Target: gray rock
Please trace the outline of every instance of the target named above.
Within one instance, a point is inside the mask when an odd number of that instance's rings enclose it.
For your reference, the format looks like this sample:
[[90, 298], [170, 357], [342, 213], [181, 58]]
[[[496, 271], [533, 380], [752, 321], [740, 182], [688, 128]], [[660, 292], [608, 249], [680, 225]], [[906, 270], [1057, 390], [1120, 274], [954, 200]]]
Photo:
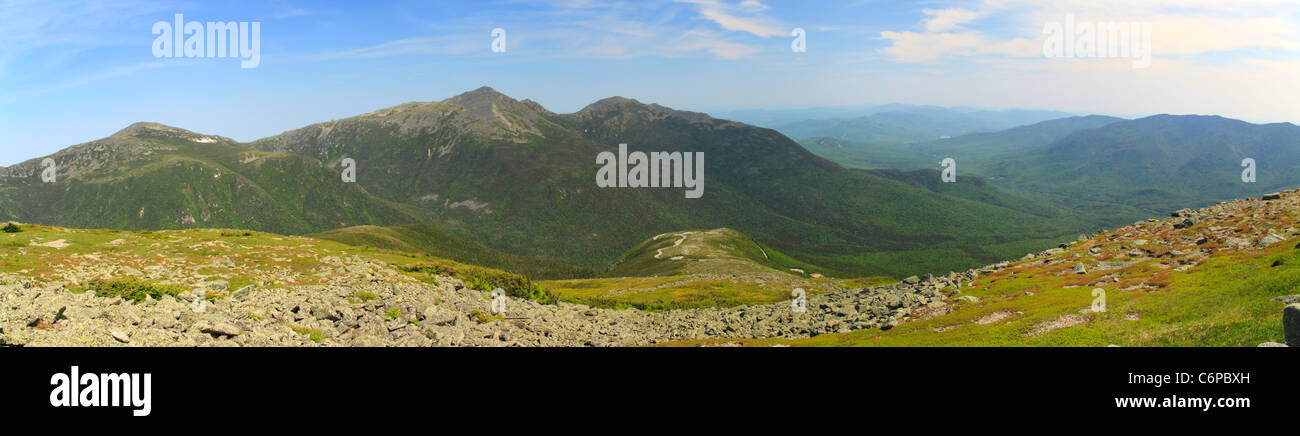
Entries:
[[1081, 262], [1075, 264], [1075, 266], [1072, 271], [1076, 274], [1086, 274], [1087, 272], [1085, 265]]
[[1273, 234], [1269, 234], [1258, 241], [1256, 245], [1260, 248], [1264, 248], [1278, 242], [1280, 242], [1284, 239]]
[[1294, 295], [1281, 296], [1270, 299], [1273, 301], [1277, 301], [1287, 305], [1293, 304], [1300, 303], [1300, 294], [1296, 294]]
[[207, 326], [207, 324], [198, 330], [200, 331], [215, 336], [235, 336], [241, 333], [242, 330], [230, 323], [221, 322], [214, 325]]
[[1256, 347], [1289, 347], [1285, 344], [1283, 344], [1275, 342], [1265, 342], [1260, 344]]

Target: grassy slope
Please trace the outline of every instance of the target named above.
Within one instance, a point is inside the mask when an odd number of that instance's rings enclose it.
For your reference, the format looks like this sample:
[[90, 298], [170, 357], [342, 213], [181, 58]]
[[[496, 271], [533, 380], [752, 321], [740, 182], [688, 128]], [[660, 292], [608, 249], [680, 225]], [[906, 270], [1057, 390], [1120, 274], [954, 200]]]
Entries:
[[[733, 229], [718, 229], [667, 233], [648, 239], [630, 250], [614, 262], [614, 266], [602, 275], [612, 277], [639, 277], [690, 274], [728, 274], [752, 272], [785, 272], [794, 267], [809, 273], [820, 272], [822, 268], [800, 261], [762, 244]], [[681, 255], [680, 261], [672, 259]]]
[[[1192, 272], [1168, 275], [1168, 285], [1153, 293], [1107, 290], [1107, 312], [1094, 315], [1095, 319], [1079, 326], [1054, 330], [1035, 337], [1022, 337], [1038, 323], [1063, 315], [1073, 315], [1092, 303], [1091, 287], [1062, 289], [1063, 281], [1042, 276], [994, 282], [994, 278], [977, 281], [971, 294], [982, 299], [981, 303], [968, 306], [949, 316], [907, 324], [892, 331], [867, 330], [841, 335], [828, 335], [790, 343], [791, 345], [836, 346], [1103, 346], [1111, 344], [1126, 346], [1253, 346], [1265, 342], [1282, 342], [1281, 305], [1270, 298], [1292, 294], [1300, 282], [1300, 252], [1294, 249], [1297, 239], [1277, 244], [1265, 252], [1216, 257]], [[998, 311], [1024, 312], [1001, 322], [979, 325], [972, 322]], [[938, 332], [933, 329], [961, 324], [953, 330]], [[1023, 295], [1026, 289], [1036, 289], [1033, 297]], [[1129, 313], [1137, 314], [1138, 320], [1125, 319]], [[1280, 259], [1285, 265], [1270, 266]]]
[[[1042, 258], [1011, 263], [1010, 268], [982, 276], [962, 290], [962, 294], [977, 297], [979, 302], [957, 302], [950, 312], [917, 313], [917, 318], [889, 331], [866, 330], [795, 340], [765, 339], [740, 341], [748, 345], [843, 346], [1142, 346], [1253, 346], [1265, 342], [1282, 342], [1281, 304], [1271, 298], [1298, 293], [1300, 278], [1300, 209], [1292, 208], [1271, 216], [1249, 211], [1222, 213], [1231, 223], [1200, 224], [1186, 230], [1163, 230], [1144, 248], [1156, 253], [1213, 251], [1209, 257], [1182, 257], [1195, 266], [1183, 272], [1171, 267], [1183, 261], [1119, 254], [1138, 246], [1137, 238], [1151, 238], [1131, 227], [1106, 233], [1051, 257], [1063, 261], [1045, 265]], [[1201, 246], [1192, 241], [1206, 232], [1231, 235], [1254, 233], [1258, 230], [1292, 236], [1262, 249], [1224, 250], [1222, 242], [1212, 241]], [[1132, 259], [1136, 263], [1114, 270], [1091, 269], [1086, 275], [1070, 272], [1077, 260], [1095, 266], [1096, 260], [1123, 261]], [[1088, 311], [1095, 298], [1093, 288], [1104, 289], [1107, 309], [1102, 313]], [[1082, 322], [1076, 325], [1038, 332], [1045, 323], [1069, 319]], [[1172, 219], [1147, 225], [1157, 229], [1168, 229]], [[726, 342], [726, 340], [682, 342], [675, 346]]]
[[[100, 279], [115, 279], [129, 277], [121, 268], [142, 269], [164, 262], [175, 268], [185, 268], [212, 280], [227, 280], [230, 285], [228, 291], [235, 291], [248, 284], [259, 288], [328, 284], [333, 276], [321, 267], [340, 264], [332, 257], [352, 257], [398, 266], [407, 276], [428, 281], [431, 274], [441, 273], [465, 279], [469, 287], [484, 291], [497, 282], [528, 282], [508, 272], [421, 254], [358, 246], [300, 236], [285, 236], [261, 232], [225, 229], [200, 229], [141, 231], [94, 229], [74, 229], [41, 225], [23, 224], [19, 233], [0, 233], [0, 281], [15, 279], [14, 274], [49, 282], [68, 265], [91, 262], [111, 265]], [[44, 246], [31, 244], [51, 244], [59, 241], [66, 246]], [[474, 287], [475, 280], [482, 280], [486, 286]], [[73, 289], [86, 284], [72, 284]]]
[[[609, 308], [634, 308], [651, 311], [707, 307], [728, 307], [740, 305], [768, 304], [789, 300], [793, 289], [802, 288], [810, 295], [826, 292], [838, 287], [848, 286], [845, 281], [830, 279], [773, 280], [772, 275], [752, 275], [740, 274], [724, 277], [701, 275], [677, 275], [646, 277], [626, 277], [547, 281], [539, 282], [542, 288], [555, 294], [563, 301]], [[878, 284], [880, 280], [867, 280]]]
[[310, 235], [315, 238], [334, 241], [356, 246], [366, 246], [415, 253], [423, 253], [460, 262], [509, 271], [535, 279], [563, 279], [589, 277], [595, 275], [595, 271], [567, 264], [556, 260], [503, 253], [447, 232], [427, 223], [386, 227], [372, 226], [360, 226], [337, 229]]
[[889, 282], [888, 278], [872, 277], [850, 280], [809, 277], [824, 269], [800, 261], [762, 244], [733, 229], [720, 229], [665, 233], [649, 239], [625, 253], [601, 278], [574, 280], [558, 280], [542, 282], [542, 287], [558, 295], [562, 300], [601, 307], [622, 308], [632, 307], [644, 310], [663, 310], [700, 307], [727, 307], [739, 305], [766, 304], [788, 299], [793, 289], [802, 288], [811, 295], [839, 288]]

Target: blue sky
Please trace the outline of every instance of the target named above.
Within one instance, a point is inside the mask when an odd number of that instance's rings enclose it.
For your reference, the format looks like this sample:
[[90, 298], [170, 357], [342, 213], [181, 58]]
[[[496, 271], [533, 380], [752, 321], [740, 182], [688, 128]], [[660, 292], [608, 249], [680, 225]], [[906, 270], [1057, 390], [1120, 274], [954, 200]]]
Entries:
[[[752, 0], [306, 2], [302, 1], [0, 1], [0, 165], [8, 165], [108, 135], [136, 121], [151, 121], [248, 141], [312, 123], [351, 116], [404, 102], [440, 100], [487, 84], [518, 99], [530, 98], [557, 112], [572, 112], [600, 98], [618, 95], [677, 108], [704, 111], [900, 103], [1006, 108], [1013, 107], [1127, 115], [1166, 113], [1217, 114], [1254, 122], [1300, 122], [1300, 6], [1291, 1], [1134, 0], [804, 1]], [[188, 21], [260, 22], [261, 61], [257, 68], [242, 69], [237, 59], [159, 58], [152, 53], [154, 22], [171, 22], [178, 12]], [[1043, 55], [1044, 24], [1064, 21], [1068, 13], [1083, 22], [1151, 23], [1151, 67], [1134, 69], [1130, 59], [1047, 58]], [[807, 52], [792, 52], [792, 29], [805, 29]], [[492, 52], [493, 28], [506, 30], [506, 52]]]

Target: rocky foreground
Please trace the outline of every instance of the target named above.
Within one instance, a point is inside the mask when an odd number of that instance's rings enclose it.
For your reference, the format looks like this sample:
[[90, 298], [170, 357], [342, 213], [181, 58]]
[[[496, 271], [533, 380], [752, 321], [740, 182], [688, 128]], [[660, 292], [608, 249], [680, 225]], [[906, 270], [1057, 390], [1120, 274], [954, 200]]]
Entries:
[[[0, 343], [12, 346], [453, 346], [632, 346], [679, 340], [715, 338], [799, 337], [864, 328], [888, 328], [904, 321], [917, 307], [945, 305], [944, 281], [916, 282], [808, 296], [805, 312], [796, 312], [791, 303], [648, 313], [637, 310], [610, 310], [565, 303], [547, 305], [507, 297], [505, 313], [493, 314], [490, 294], [466, 288], [458, 278], [441, 278], [433, 285], [405, 277], [386, 265], [368, 262], [351, 265], [371, 278], [354, 281], [346, 277], [336, 278], [336, 284], [282, 288], [237, 290], [214, 302], [196, 297], [204, 289], [133, 303], [119, 297], [103, 298], [88, 292], [74, 293], [56, 285], [37, 287], [30, 283], [0, 286]], [[225, 283], [211, 282], [208, 291], [221, 291]]]
[[[938, 317], [979, 299], [960, 295], [964, 285], [984, 275], [1012, 275], [1038, 267], [1051, 273], [1098, 279], [1077, 286], [1112, 286], [1124, 291], [1147, 291], [1160, 285], [1126, 276], [1125, 267], [1149, 260], [1157, 268], [1181, 272], [1196, 267], [1220, 251], [1262, 249], [1300, 234], [1294, 211], [1300, 209], [1300, 194], [1289, 191], [1256, 199], [1225, 202], [1196, 211], [1180, 210], [1167, 219], [1145, 221], [1011, 261], [941, 277], [911, 277], [890, 285], [809, 295], [802, 311], [789, 301], [763, 305], [650, 312], [604, 309], [566, 303], [550, 305], [506, 297], [505, 312], [494, 313], [491, 294], [469, 288], [459, 279], [447, 275], [421, 281], [382, 261], [344, 254], [258, 250], [268, 258], [252, 262], [252, 253], [238, 253], [239, 242], [209, 241], [191, 244], [192, 249], [205, 250], [198, 264], [157, 251], [194, 242], [172, 234], [157, 236], [151, 246], [139, 235], [104, 243], [92, 253], [69, 254], [69, 241], [37, 238], [0, 257], [23, 256], [48, 260], [51, 273], [32, 274], [30, 269], [0, 273], [0, 344], [8, 346], [633, 346], [685, 340], [727, 338], [798, 338], [872, 328], [891, 329], [911, 319]], [[184, 285], [188, 291], [135, 302], [115, 296], [106, 298], [78, 288], [93, 277], [129, 277]], [[318, 283], [301, 285], [307, 274], [271, 266], [257, 276], [259, 285], [232, 287], [205, 268], [245, 269], [271, 260], [309, 265]], [[1286, 341], [1300, 340], [1300, 306], [1288, 307]], [[285, 246], [307, 247], [308, 238], [274, 238]], [[1279, 298], [1285, 304], [1300, 303], [1300, 295]], [[132, 255], [123, 248], [137, 243], [143, 251]]]

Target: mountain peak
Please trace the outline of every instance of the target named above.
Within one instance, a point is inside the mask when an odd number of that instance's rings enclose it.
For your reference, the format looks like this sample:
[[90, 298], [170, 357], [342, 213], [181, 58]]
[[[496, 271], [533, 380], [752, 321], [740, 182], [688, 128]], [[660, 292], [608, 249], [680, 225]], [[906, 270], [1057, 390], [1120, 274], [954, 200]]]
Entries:
[[580, 117], [594, 117], [617, 111], [619, 116], [625, 116], [638, 114], [650, 121], [672, 118], [682, 119], [692, 124], [711, 123], [718, 121], [724, 122], [719, 127], [727, 125], [742, 125], [744, 124], [731, 121], [718, 120], [704, 113], [679, 110], [652, 103], [646, 104], [633, 99], [617, 96], [600, 99], [574, 114]]
[[636, 100], [618, 96], [613, 96], [602, 99], [590, 104], [579, 111], [579, 113], [594, 112], [602, 112], [614, 109], [628, 105], [645, 106], [644, 104]]
[[154, 122], [142, 122], [134, 123], [120, 130], [112, 135], [112, 137], [137, 136], [153, 133], [160, 133], [183, 134], [198, 135], [191, 131]]
[[516, 100], [487, 86], [482, 87], [460, 94], [443, 101], [445, 103], [453, 104], [473, 109], [480, 108], [489, 105], [497, 104], [505, 102], [517, 103]]

